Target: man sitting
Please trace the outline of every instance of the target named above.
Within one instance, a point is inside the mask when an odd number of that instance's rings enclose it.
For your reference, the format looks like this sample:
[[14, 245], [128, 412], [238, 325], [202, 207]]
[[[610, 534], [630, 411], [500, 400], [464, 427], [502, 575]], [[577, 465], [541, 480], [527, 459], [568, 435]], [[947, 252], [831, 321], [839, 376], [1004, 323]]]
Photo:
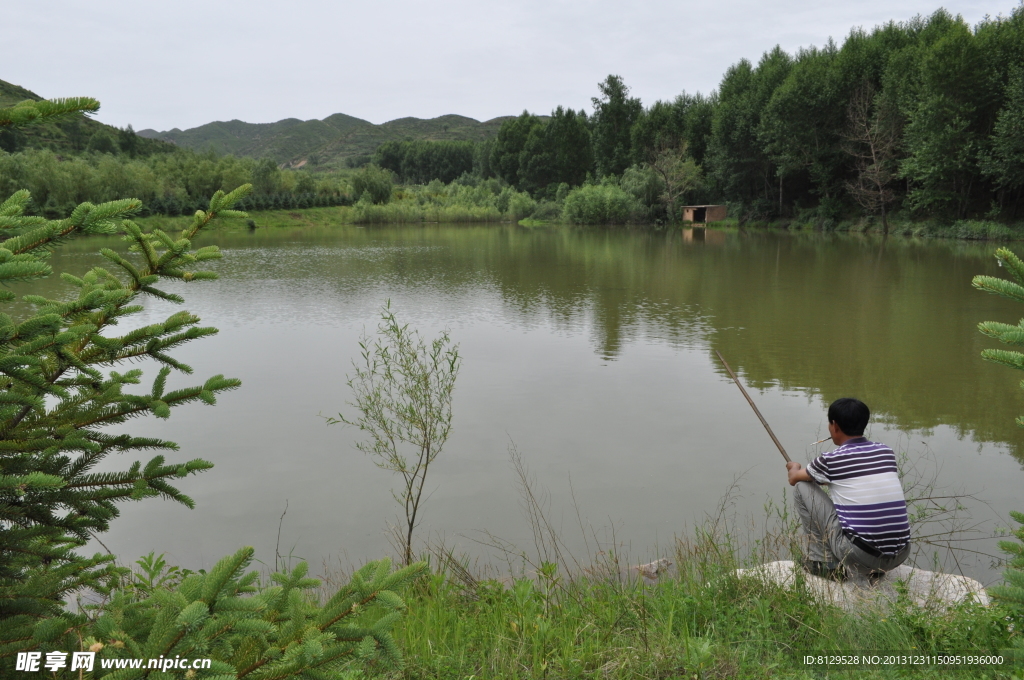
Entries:
[[[842, 398], [832, 403], [828, 410], [828, 429], [836, 448], [817, 457], [804, 468], [797, 462], [787, 463], [789, 485], [794, 486], [795, 506], [809, 540], [803, 568], [814, 575], [843, 579], [850, 568], [874, 580], [906, 561], [910, 551], [910, 528], [905, 496], [899, 479], [895, 454], [886, 446], [868, 441], [863, 434], [870, 415], [868, 407], [858, 399]], [[831, 499], [818, 485], [829, 484], [831, 491]]]

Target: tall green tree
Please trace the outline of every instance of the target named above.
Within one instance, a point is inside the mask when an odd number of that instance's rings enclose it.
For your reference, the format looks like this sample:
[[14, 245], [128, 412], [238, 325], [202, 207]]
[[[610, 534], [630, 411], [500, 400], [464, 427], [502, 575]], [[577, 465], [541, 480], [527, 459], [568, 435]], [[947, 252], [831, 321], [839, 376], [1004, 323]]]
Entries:
[[775, 91], [785, 80], [792, 66], [792, 58], [778, 47], [764, 55], [756, 68], [748, 61], [742, 60], [727, 71], [720, 86], [706, 163], [718, 190], [731, 200], [743, 203], [744, 217], [766, 217], [773, 214], [779, 203], [778, 197], [783, 187], [778, 167], [772, 160], [758, 134], [762, 114]]
[[687, 142], [686, 117], [689, 102], [684, 93], [673, 102], [656, 101], [651, 107], [643, 110], [631, 128], [631, 144], [634, 164], [648, 162], [663, 149], [678, 148]]
[[540, 118], [525, 111], [515, 119], [503, 121], [491, 147], [491, 153], [489, 163], [491, 172], [503, 179], [510, 185], [519, 186], [521, 181], [521, 165], [522, 153], [533, 130], [537, 128], [542, 128], [544, 124]]
[[549, 121], [531, 127], [519, 157], [518, 188], [533, 193], [542, 192], [553, 198], [559, 184], [565, 183], [570, 186], [579, 186], [593, 170], [593, 155], [587, 117], [583, 111], [577, 112], [559, 106], [552, 113]]
[[824, 48], [801, 50], [785, 78], [774, 90], [761, 116], [757, 134], [777, 169], [780, 192], [779, 212], [784, 211], [782, 190], [784, 179], [794, 174], [805, 173], [820, 204], [828, 214], [822, 217], [838, 217], [840, 210], [838, 202], [842, 192], [842, 168], [846, 158], [841, 145], [841, 136], [845, 126], [845, 93], [839, 80], [836, 65], [839, 49], [830, 41]]
[[940, 34], [932, 43], [919, 45], [913, 79], [914, 97], [905, 110], [908, 120], [905, 136], [907, 154], [900, 171], [910, 184], [909, 203], [917, 211], [960, 218], [968, 214], [973, 191], [980, 176], [978, 161], [985, 134], [979, 114], [983, 108], [982, 104], [990, 95], [991, 83], [979, 47], [966, 23], [960, 18], [936, 17], [934, 30]]
[[643, 108], [640, 99], [629, 97], [629, 89], [619, 75], [610, 75], [598, 85], [601, 95], [592, 99], [594, 112], [591, 120], [595, 161], [598, 174], [602, 176], [621, 175], [632, 163], [632, 142], [631, 135], [633, 126], [642, 114]]
[[280, 184], [280, 171], [273, 159], [267, 158], [262, 158], [257, 161], [253, 167], [251, 174], [253, 187], [256, 193], [267, 195], [275, 193], [279, 190]]
[[999, 113], [989, 143], [989, 149], [981, 155], [981, 168], [996, 184], [1000, 193], [1000, 202], [1005, 205], [1007, 197], [1012, 197], [1012, 216], [1016, 216], [1024, 186], [1024, 67], [1016, 66], [1013, 71], [1006, 92], [1005, 104]]
[[583, 110], [576, 112], [559, 106], [551, 113], [551, 118], [546, 127], [546, 132], [549, 143], [554, 152], [555, 177], [552, 181], [559, 184], [563, 183], [573, 186], [581, 185], [586, 179], [587, 175], [594, 171], [594, 159], [589, 119]]
[[548, 134], [549, 124], [542, 123], [530, 129], [519, 155], [516, 187], [535, 195], [541, 193], [550, 185], [556, 182], [556, 152], [552, 145]]
[[715, 111], [718, 105], [718, 97], [717, 92], [713, 92], [710, 96], [705, 96], [699, 93], [693, 96], [681, 95], [686, 100], [685, 108], [686, 112], [684, 137], [687, 143], [687, 149], [697, 165], [703, 166], [706, 161], [708, 149], [712, 134]]
[[118, 146], [121, 152], [131, 157], [135, 157], [139, 153], [140, 139], [136, 134], [130, 123], [126, 128], [118, 130]]

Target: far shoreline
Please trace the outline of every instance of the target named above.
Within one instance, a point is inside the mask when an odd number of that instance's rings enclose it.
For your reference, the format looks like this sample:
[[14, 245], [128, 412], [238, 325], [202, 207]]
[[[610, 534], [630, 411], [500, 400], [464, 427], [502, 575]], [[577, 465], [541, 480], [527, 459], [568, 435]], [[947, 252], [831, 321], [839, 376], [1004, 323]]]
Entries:
[[[394, 218], [368, 221], [359, 220], [354, 206], [325, 207], [248, 211], [248, 218], [226, 221], [218, 229], [252, 229], [301, 227], [362, 226], [430, 224], [516, 225], [528, 228], [617, 227], [662, 231], [701, 228], [729, 231], [740, 230], [794, 233], [843, 233], [886, 236], [879, 221], [871, 217], [841, 221], [833, 225], [822, 225], [794, 220], [752, 221], [740, 222], [736, 217], [710, 223], [679, 223], [672, 225], [652, 223], [600, 224], [574, 224], [556, 219], [535, 219], [531, 217], [515, 220], [505, 215], [485, 215], [428, 209], [396, 211]], [[1024, 224], [1009, 225], [989, 220], [960, 220], [943, 225], [932, 220], [892, 222], [887, 236], [997, 242], [1024, 241]], [[178, 231], [188, 223], [190, 216], [150, 215], [134, 219], [144, 230], [161, 229], [165, 231]]]

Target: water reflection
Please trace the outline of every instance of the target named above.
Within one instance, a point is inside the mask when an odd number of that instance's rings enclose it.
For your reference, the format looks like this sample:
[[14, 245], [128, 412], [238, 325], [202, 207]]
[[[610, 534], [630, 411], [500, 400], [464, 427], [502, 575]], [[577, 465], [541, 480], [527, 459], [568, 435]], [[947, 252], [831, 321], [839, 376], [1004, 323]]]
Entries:
[[[614, 362], [626, 344], [642, 339], [664, 341], [674, 346], [722, 351], [755, 388], [778, 387], [830, 400], [846, 394], [861, 395], [885, 421], [905, 430], [950, 425], [961, 435], [1009, 444], [1020, 458], [1024, 441], [1013, 420], [1024, 408], [1013, 374], [979, 360], [980, 349], [994, 344], [975, 330], [982, 319], [1015, 323], [1024, 313], [1017, 304], [972, 290], [969, 279], [978, 273], [1000, 274], [991, 255], [996, 246], [932, 240], [882, 239], [856, 235], [741, 233], [699, 228], [671, 232], [435, 226], [215, 233], [214, 238], [229, 256], [212, 266], [223, 275], [218, 287], [188, 290], [190, 303], [198, 296], [224, 298], [216, 316], [229, 318], [247, 314], [317, 323], [320, 296], [380, 300], [397, 291], [419, 292], [438, 303], [485, 291], [497, 291], [503, 310], [490, 310], [506, 322], [528, 326], [544, 319], [562, 332], [587, 332], [601, 358]], [[53, 264], [79, 273], [95, 262], [96, 240], [82, 240], [61, 251]], [[65, 285], [56, 278], [33, 284], [33, 292], [58, 296]]]

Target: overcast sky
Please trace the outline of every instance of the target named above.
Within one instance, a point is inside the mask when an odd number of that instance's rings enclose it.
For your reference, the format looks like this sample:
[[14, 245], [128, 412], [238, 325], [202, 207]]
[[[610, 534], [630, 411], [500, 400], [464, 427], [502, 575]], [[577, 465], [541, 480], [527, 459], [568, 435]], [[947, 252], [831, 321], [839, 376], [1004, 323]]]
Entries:
[[288, 0], [139, 2], [123, 0], [52, 0], [48, 2], [11, 2], [5, 8], [5, 63], [0, 77], [47, 97], [86, 95], [101, 100], [98, 119], [108, 124], [162, 130], [193, 127], [215, 120], [270, 122], [289, 117], [322, 118], [338, 111], [377, 123], [407, 116], [429, 118], [453, 112], [481, 120], [528, 111], [545, 114], [558, 105], [589, 110], [599, 81], [614, 72], [647, 104], [686, 92], [715, 90], [726, 68], [744, 57], [754, 61], [776, 44], [791, 52], [802, 46], [821, 45], [831, 36], [838, 42], [852, 29], [931, 13], [941, 6], [975, 24], [986, 15], [1010, 14], [1017, 0], [951, 0], [940, 6], [935, 0], [673, 0], [517, 0], [368, 1]]

